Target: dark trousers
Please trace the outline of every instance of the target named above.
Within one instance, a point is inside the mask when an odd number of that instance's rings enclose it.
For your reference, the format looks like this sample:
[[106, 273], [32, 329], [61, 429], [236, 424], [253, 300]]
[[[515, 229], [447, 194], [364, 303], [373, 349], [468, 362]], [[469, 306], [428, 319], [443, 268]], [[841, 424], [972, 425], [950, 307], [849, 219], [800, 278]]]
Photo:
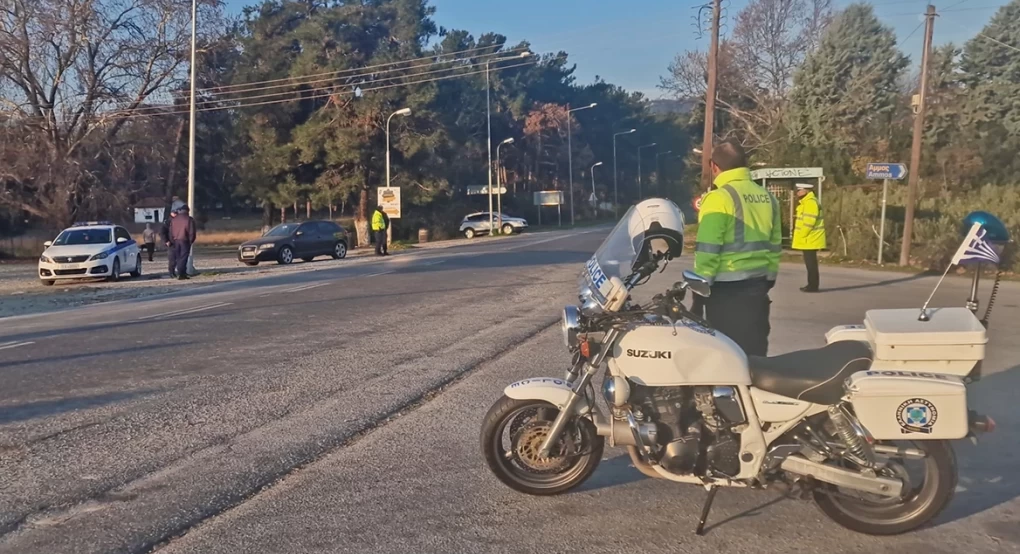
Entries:
[[716, 282], [711, 289], [711, 295], [704, 300], [706, 318], [713, 327], [737, 343], [747, 355], [766, 356], [768, 349], [768, 336], [770, 332], [769, 318], [771, 301], [768, 295], [770, 284], [765, 278], [744, 281], [730, 282]]
[[173, 244], [176, 274], [178, 277], [187, 275], [187, 264], [190, 254], [191, 244], [185, 241], [178, 241]]
[[176, 262], [175, 247], [173, 243], [170, 243], [167, 250], [168, 272], [172, 278], [176, 276]]
[[143, 251], [146, 251], [148, 255], [148, 261], [153, 262], [153, 256], [155, 248], [155, 243], [144, 243], [143, 247]]
[[385, 229], [383, 230], [374, 231], [376, 244], [375, 247], [375, 251], [377, 255], [383, 255], [388, 254], [387, 239], [387, 234]]
[[807, 272], [807, 288], [811, 290], [819, 290], [819, 271], [817, 254], [817, 250], [804, 250], [802, 252]]

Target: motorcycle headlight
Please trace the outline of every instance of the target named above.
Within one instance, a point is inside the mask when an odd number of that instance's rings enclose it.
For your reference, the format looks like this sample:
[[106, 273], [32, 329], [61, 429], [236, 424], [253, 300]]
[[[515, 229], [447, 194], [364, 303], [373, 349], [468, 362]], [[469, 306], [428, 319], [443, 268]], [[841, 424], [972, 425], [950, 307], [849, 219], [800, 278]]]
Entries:
[[261, 250], [265, 250], [273, 248], [276, 245], [273, 243], [267, 243], [259, 245], [258, 249]]
[[563, 311], [561, 326], [565, 345], [572, 350], [577, 347], [579, 342], [578, 335], [581, 325], [580, 312], [576, 306], [566, 306]]
[[90, 261], [94, 261], [106, 259], [110, 253], [106, 252], [102, 252], [95, 255], [90, 258]]

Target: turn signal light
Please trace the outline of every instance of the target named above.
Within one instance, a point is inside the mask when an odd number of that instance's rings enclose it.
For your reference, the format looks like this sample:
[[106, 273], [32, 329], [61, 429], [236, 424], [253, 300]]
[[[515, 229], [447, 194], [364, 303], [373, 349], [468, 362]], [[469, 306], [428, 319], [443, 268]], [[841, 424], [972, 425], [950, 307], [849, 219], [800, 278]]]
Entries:
[[590, 358], [591, 350], [590, 344], [587, 339], [583, 339], [579, 345], [579, 350], [581, 354], [585, 359]]

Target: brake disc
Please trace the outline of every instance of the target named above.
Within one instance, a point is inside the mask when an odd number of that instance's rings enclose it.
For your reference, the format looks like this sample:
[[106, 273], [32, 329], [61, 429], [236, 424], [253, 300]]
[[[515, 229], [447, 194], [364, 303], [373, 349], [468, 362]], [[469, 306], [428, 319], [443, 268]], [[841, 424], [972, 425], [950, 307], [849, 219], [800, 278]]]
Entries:
[[549, 435], [552, 426], [552, 422], [538, 420], [529, 422], [521, 427], [512, 437], [512, 445], [513, 459], [527, 471], [538, 474], [557, 473], [569, 465], [570, 459], [562, 454], [573, 450], [573, 441], [570, 432], [564, 432], [564, 442], [561, 446], [560, 455], [549, 457], [540, 456], [539, 451], [543, 443]]

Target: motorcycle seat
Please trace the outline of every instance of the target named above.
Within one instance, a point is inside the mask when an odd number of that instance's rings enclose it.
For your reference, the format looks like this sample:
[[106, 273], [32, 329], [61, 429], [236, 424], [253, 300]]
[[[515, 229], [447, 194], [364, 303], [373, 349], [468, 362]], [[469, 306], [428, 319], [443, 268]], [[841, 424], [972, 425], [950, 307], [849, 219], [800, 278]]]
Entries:
[[872, 364], [873, 354], [868, 343], [857, 341], [838, 341], [821, 348], [799, 351], [771, 357], [748, 356], [748, 361], [753, 385], [762, 390], [787, 397], [823, 405], [836, 404], [843, 395], [843, 383], [846, 378], [859, 371], [867, 371]]

